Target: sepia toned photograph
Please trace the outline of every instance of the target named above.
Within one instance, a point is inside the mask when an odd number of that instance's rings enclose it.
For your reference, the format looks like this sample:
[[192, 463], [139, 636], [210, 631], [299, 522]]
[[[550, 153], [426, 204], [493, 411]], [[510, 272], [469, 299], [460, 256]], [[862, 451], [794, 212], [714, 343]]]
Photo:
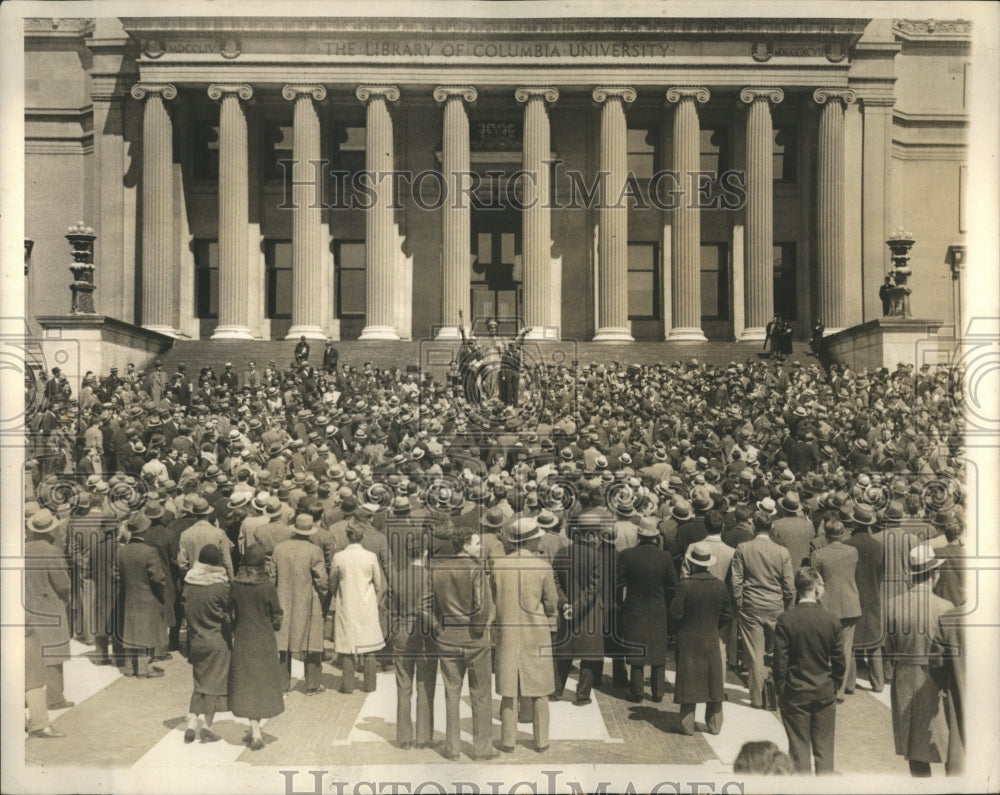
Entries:
[[449, 2], [13, 2], [0, 5], [0, 165], [3, 768], [3, 793], [557, 793], [1000, 792], [998, 461], [1000, 384], [999, 9], [981, 3], [460, 0]]

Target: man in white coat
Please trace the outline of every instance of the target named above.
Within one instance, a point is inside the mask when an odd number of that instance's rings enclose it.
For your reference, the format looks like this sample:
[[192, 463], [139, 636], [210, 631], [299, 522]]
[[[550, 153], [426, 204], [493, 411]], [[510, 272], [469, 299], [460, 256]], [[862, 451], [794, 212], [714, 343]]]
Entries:
[[354, 691], [355, 661], [360, 660], [363, 673], [363, 692], [373, 692], [376, 687], [376, 662], [374, 653], [385, 645], [379, 618], [379, 609], [386, 590], [384, 577], [376, 554], [365, 549], [361, 544], [366, 525], [353, 519], [346, 527], [348, 546], [332, 557], [329, 589], [334, 596], [335, 624], [335, 651], [341, 656], [343, 674], [339, 692], [350, 694]]

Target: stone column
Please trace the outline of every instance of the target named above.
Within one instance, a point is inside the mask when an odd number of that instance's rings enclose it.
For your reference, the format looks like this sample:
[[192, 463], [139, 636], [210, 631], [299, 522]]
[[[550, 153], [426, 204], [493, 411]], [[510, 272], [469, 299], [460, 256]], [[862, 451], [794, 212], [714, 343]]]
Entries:
[[141, 314], [144, 328], [172, 336], [179, 336], [174, 317], [177, 311], [176, 278], [172, 235], [173, 231], [173, 136], [172, 119], [163, 101], [176, 99], [177, 88], [170, 84], [137, 83], [130, 88], [133, 98], [145, 101], [143, 123], [142, 228], [142, 301]]
[[297, 339], [301, 336], [314, 339], [325, 339], [325, 324], [331, 315], [329, 290], [324, 289], [324, 268], [326, 264], [322, 223], [322, 172], [317, 172], [315, 164], [321, 157], [320, 120], [314, 103], [323, 101], [328, 93], [323, 85], [286, 85], [281, 92], [286, 100], [294, 102], [293, 135], [293, 206], [292, 269], [293, 294], [292, 325], [285, 339]]
[[550, 318], [552, 268], [551, 260], [550, 173], [550, 127], [547, 104], [555, 103], [559, 97], [558, 89], [550, 86], [531, 86], [515, 89], [515, 101], [524, 105], [523, 169], [526, 173], [522, 180], [524, 209], [522, 214], [523, 230], [522, 252], [523, 268], [524, 324], [532, 329], [531, 338], [545, 338]]
[[740, 92], [740, 100], [747, 105], [746, 150], [746, 184], [745, 277], [744, 285], [745, 305], [745, 327], [739, 341], [764, 341], [766, 334], [766, 326], [773, 315], [773, 132], [770, 105], [780, 103], [784, 97], [782, 89], [775, 87], [754, 88], [749, 86]]
[[371, 174], [373, 198], [373, 204], [366, 212], [366, 321], [359, 340], [399, 340], [399, 334], [393, 322], [397, 291], [393, 276], [394, 270], [396, 237], [394, 223], [393, 197], [394, 181], [391, 173], [394, 167], [393, 126], [388, 104], [399, 100], [400, 94], [398, 87], [385, 85], [377, 86], [361, 85], [356, 90], [357, 99], [366, 104], [366, 170]]
[[467, 191], [471, 164], [469, 122], [465, 105], [476, 102], [478, 92], [473, 86], [439, 86], [432, 93], [436, 102], [444, 104], [442, 166], [448, 199], [442, 210], [442, 326], [437, 336], [441, 338], [454, 339], [460, 336], [458, 328], [460, 312], [463, 319], [461, 324], [471, 324], [470, 309], [470, 272], [471, 208]]
[[212, 339], [253, 339], [250, 327], [251, 280], [253, 276], [248, 240], [249, 208], [249, 175], [247, 121], [242, 103], [251, 100], [253, 88], [245, 84], [213, 84], [208, 87], [208, 96], [215, 101], [221, 100], [220, 116], [219, 166], [219, 318]]
[[700, 251], [701, 240], [700, 210], [694, 203], [697, 197], [690, 192], [692, 184], [689, 175], [700, 170], [700, 128], [697, 105], [706, 103], [711, 95], [706, 87], [671, 87], [666, 93], [667, 103], [675, 103], [672, 141], [673, 167], [686, 191], [684, 201], [674, 209], [671, 236], [671, 327], [667, 335], [667, 340], [682, 341], [707, 341], [701, 328]]
[[855, 102], [855, 92], [849, 89], [829, 89], [819, 88], [813, 94], [813, 100], [822, 107], [818, 134], [817, 173], [818, 177], [817, 196], [817, 249], [818, 255], [817, 316], [825, 325], [827, 335], [846, 328], [846, 303], [845, 226], [844, 106]]
[[636, 90], [630, 87], [602, 87], [594, 88], [593, 99], [601, 108], [600, 149], [601, 201], [599, 209], [598, 272], [598, 321], [594, 341], [633, 341], [628, 315], [628, 204], [624, 201], [618, 203], [628, 176], [627, 155], [627, 133], [625, 106], [636, 100]]

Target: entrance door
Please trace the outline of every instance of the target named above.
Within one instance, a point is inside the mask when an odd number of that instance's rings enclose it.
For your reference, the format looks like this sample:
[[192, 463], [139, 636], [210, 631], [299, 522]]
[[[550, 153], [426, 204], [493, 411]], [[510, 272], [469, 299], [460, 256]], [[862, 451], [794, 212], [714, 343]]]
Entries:
[[[472, 245], [474, 256], [471, 284], [471, 304], [472, 320], [481, 325], [489, 317], [514, 320], [522, 315], [521, 251], [521, 220], [520, 213], [510, 208], [501, 210], [482, 210], [472, 214]], [[505, 332], [507, 324], [502, 323], [501, 330]]]

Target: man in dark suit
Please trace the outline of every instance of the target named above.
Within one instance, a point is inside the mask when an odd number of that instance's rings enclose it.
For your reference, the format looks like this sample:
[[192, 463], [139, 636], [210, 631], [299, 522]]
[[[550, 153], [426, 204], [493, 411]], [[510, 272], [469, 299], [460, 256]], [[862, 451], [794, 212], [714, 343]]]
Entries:
[[392, 572], [392, 614], [390, 618], [390, 634], [397, 689], [397, 742], [402, 749], [412, 748], [414, 737], [411, 706], [411, 698], [415, 680], [417, 690], [416, 739], [417, 747], [426, 747], [433, 739], [433, 706], [438, 663], [431, 632], [433, 621], [433, 598], [429, 573], [427, 569], [428, 548], [425, 535], [408, 536], [404, 544], [408, 566]]
[[798, 773], [809, 774], [815, 759], [815, 774], [833, 773], [836, 705], [835, 695], [840, 686], [846, 671], [840, 620], [818, 603], [824, 592], [823, 578], [816, 568], [800, 568], [794, 577], [798, 603], [778, 618], [775, 628], [774, 678], [780, 701], [782, 717], [789, 743], [789, 752]]
[[479, 759], [491, 759], [497, 754], [492, 745], [491, 653], [490, 640], [486, 628], [493, 611], [492, 599], [486, 569], [481, 558], [480, 536], [465, 528], [459, 528], [453, 537], [456, 553], [454, 557], [438, 557], [431, 564], [431, 581], [436, 638], [445, 690], [446, 716], [446, 743], [443, 755], [450, 760], [458, 759], [460, 749], [459, 707], [463, 681], [468, 671], [473, 720], [473, 743], [475, 756]]
[[935, 594], [949, 601], [958, 608], [966, 602], [965, 575], [965, 563], [964, 532], [959, 520], [953, 518], [944, 527], [944, 533], [948, 543], [936, 551], [936, 555], [945, 561], [939, 569], [939, 579], [934, 588]]
[[766, 648], [771, 644], [775, 623], [784, 609], [792, 603], [794, 596], [792, 565], [788, 550], [770, 539], [771, 517], [761, 509], [753, 515], [755, 534], [753, 540], [742, 543], [736, 549], [731, 566], [731, 579], [733, 595], [736, 604], [739, 635], [745, 651], [751, 706], [761, 708], [763, 704], [764, 662]]
[[302, 365], [308, 362], [310, 351], [310, 347], [303, 334], [295, 347], [294, 352], [295, 361], [297, 365]]
[[[844, 543], [858, 550], [858, 560], [855, 571], [855, 577], [861, 608], [861, 617], [855, 628], [854, 647], [857, 655], [863, 659], [867, 658], [868, 675], [873, 693], [882, 692], [884, 685], [884, 666], [882, 650], [883, 632], [882, 624], [883, 608], [881, 589], [883, 574], [883, 546], [869, 534], [869, 526], [852, 524], [854, 534]], [[857, 664], [850, 664], [844, 690], [854, 690]]]
[[847, 673], [842, 679], [837, 694], [837, 702], [843, 702], [845, 693], [853, 693], [856, 673], [853, 655], [853, 641], [856, 625], [861, 615], [861, 605], [856, 582], [856, 571], [859, 557], [857, 549], [843, 543], [848, 531], [841, 522], [834, 520], [826, 523], [825, 532], [828, 543], [812, 553], [812, 564], [824, 580], [824, 591], [820, 603], [837, 617], [841, 624], [845, 659], [847, 663]]

